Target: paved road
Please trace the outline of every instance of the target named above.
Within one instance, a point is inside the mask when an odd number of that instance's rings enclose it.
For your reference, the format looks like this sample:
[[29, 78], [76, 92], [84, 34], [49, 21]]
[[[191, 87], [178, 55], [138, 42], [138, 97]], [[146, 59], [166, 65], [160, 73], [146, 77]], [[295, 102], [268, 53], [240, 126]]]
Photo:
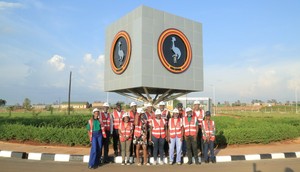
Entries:
[[300, 159], [292, 158], [294, 159], [265, 160], [255, 161], [229, 162], [225, 163], [209, 164], [203, 164], [199, 166], [193, 165], [183, 165], [179, 166], [175, 165], [171, 166], [170, 165], [158, 166], [145, 166], [139, 167], [135, 165], [127, 166], [122, 166], [118, 164], [111, 164], [100, 167], [98, 169], [92, 170], [88, 169], [86, 163], [67, 162], [41, 161], [26, 160], [10, 158], [0, 158], [0, 172], [30, 172], [34, 171], [53, 172], [68, 171], [72, 172], [97, 171], [108, 171], [115, 172], [113, 171], [130, 172], [138, 171], [143, 172], [152, 172], [156, 170], [160, 172], [184, 172], [193, 171], [212, 172], [216, 171], [221, 172], [228, 172], [226, 171], [235, 172], [300, 172]]

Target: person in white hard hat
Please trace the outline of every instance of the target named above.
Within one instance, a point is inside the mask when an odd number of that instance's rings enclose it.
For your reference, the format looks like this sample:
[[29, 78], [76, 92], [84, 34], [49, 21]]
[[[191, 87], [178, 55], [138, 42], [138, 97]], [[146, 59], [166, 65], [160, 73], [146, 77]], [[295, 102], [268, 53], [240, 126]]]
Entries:
[[130, 117], [128, 113], [125, 113], [122, 118], [122, 121], [119, 126], [119, 134], [121, 145], [122, 164], [123, 165], [125, 165], [125, 154], [126, 156], [126, 165], [130, 165], [131, 163], [129, 162], [130, 154], [130, 149], [132, 142], [133, 129], [133, 125], [130, 121]]
[[162, 118], [161, 117], [161, 110], [159, 109], [158, 108], [155, 112], [156, 119], [151, 120], [150, 129], [151, 137], [149, 138], [149, 142], [152, 142], [153, 140], [154, 147], [153, 152], [154, 160], [153, 165], [156, 165], [157, 163], [158, 151], [159, 149], [160, 159], [160, 164], [163, 165], [164, 163], [164, 152], [163, 147], [164, 149], [165, 140], [167, 133], [167, 128], [166, 121]]
[[182, 120], [183, 119], [179, 118], [179, 111], [176, 107], [172, 112], [173, 112], [172, 118], [170, 118], [168, 126], [168, 135], [167, 139], [169, 143], [169, 164], [171, 165], [173, 164], [174, 156], [174, 151], [176, 145], [176, 163], [179, 165], [181, 165], [181, 154], [182, 150], [183, 132], [183, 127]]
[[106, 136], [107, 137], [103, 139], [103, 147], [100, 152], [100, 155], [102, 155], [102, 149], [104, 153], [104, 154], [102, 162], [105, 163], [109, 163], [109, 159], [108, 155], [109, 151], [109, 144], [111, 133], [112, 129], [113, 131], [113, 126], [111, 122], [111, 119], [109, 111], [108, 113], [109, 107], [109, 105], [106, 101], [103, 105], [103, 110], [100, 114], [100, 119], [101, 119], [105, 129]]
[[111, 130], [111, 134], [113, 135], [113, 145], [114, 153], [115, 157], [119, 155], [121, 152], [121, 147], [119, 137], [119, 131], [118, 133], [120, 122], [121, 124], [123, 114], [126, 112], [122, 110], [122, 108], [121, 103], [116, 103], [116, 107], [113, 111], [113, 114], [111, 116], [111, 122], [113, 125], [113, 130]]
[[[169, 110], [166, 108], [165, 109], [166, 103], [164, 101], [160, 101], [158, 105], [159, 105], [159, 109], [161, 110], [161, 118], [165, 120], [167, 125], [168, 125], [168, 121], [169, 121], [171, 115], [170, 114]], [[169, 152], [169, 144], [166, 142], [164, 146], [165, 155], [167, 156]]]
[[200, 164], [199, 160], [198, 159], [197, 140], [197, 135], [199, 127], [198, 126], [198, 122], [197, 117], [192, 115], [192, 109], [189, 107], [187, 107], [185, 111], [187, 115], [183, 118], [184, 136], [184, 137], [186, 141], [187, 151], [188, 159], [188, 163], [186, 164], [192, 164], [192, 154], [195, 160], [195, 164]]
[[[136, 114], [137, 116], [137, 104], [135, 102], [131, 102], [130, 105], [131, 110], [128, 112], [128, 113], [130, 117], [130, 121], [133, 125], [134, 126], [136, 124], [134, 122], [135, 118]], [[136, 144], [135, 146], [132, 142], [130, 150], [130, 157], [135, 157], [135, 156]], [[134, 129], [134, 127], [133, 127], [133, 131]]]
[[139, 167], [141, 165], [140, 160], [140, 153], [139, 153], [141, 146], [143, 150], [144, 165], [150, 165], [148, 162], [147, 142], [148, 127], [148, 123], [146, 115], [143, 109], [144, 108], [138, 108], [137, 111], [138, 115], [136, 115], [135, 120], [134, 139], [133, 143], [136, 145], [136, 162]]
[[197, 135], [197, 147], [201, 152], [201, 157], [203, 154], [203, 147], [202, 130], [202, 122], [204, 118], [205, 115], [204, 114], [203, 106], [199, 103], [201, 102], [197, 100], [195, 102], [194, 100], [193, 106], [194, 104], [193, 112], [193, 116], [196, 116], [198, 120], [198, 124], [199, 128]]
[[99, 120], [99, 116], [100, 110], [97, 108], [96, 107], [93, 111], [93, 115], [91, 119], [88, 120], [88, 124], [86, 126], [90, 140], [91, 144], [91, 148], [90, 152], [89, 163], [88, 168], [90, 169], [97, 168], [100, 164], [100, 151], [102, 148], [102, 138], [106, 138], [106, 133], [105, 135], [104, 127], [101, 120]]
[[[146, 115], [148, 120], [148, 126], [149, 126], [149, 124], [150, 124], [152, 119], [155, 119], [155, 114], [153, 108], [154, 110], [152, 103], [150, 103], [150, 102], [146, 104]], [[150, 141], [150, 145], [149, 143], [147, 146], [149, 157], [153, 157], [153, 146]], [[149, 127], [148, 128], [147, 139], [148, 141], [151, 136], [150, 131], [150, 127]], [[150, 161], [150, 158], [149, 159]]]

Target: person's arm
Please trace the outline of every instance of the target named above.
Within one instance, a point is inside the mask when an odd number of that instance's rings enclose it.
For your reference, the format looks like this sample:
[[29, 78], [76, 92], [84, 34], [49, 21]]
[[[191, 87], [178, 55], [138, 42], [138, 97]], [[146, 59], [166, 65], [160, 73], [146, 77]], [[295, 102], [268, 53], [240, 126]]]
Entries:
[[110, 133], [113, 134], [113, 123], [114, 119], [113, 121], [113, 116], [114, 115], [110, 114]]
[[153, 128], [152, 123], [152, 119], [149, 124], [150, 129], [149, 138], [149, 142], [153, 141], [152, 140], [152, 130]]
[[170, 142], [170, 132], [169, 131], [170, 121], [166, 122], [167, 123], [169, 124], [166, 126], [165, 125], [166, 138], [167, 142]]

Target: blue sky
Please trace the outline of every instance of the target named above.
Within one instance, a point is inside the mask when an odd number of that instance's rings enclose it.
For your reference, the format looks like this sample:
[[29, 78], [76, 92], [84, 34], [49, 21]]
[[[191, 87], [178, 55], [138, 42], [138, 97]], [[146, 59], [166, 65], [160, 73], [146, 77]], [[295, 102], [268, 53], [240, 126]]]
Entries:
[[[107, 26], [141, 5], [147, 6], [200, 22], [203, 26], [204, 86], [204, 92], [190, 94], [187, 96], [194, 96], [213, 97], [213, 85], [215, 88], [216, 101], [221, 102], [228, 101], [233, 102], [237, 100], [249, 102], [253, 99], [259, 99], [265, 101], [271, 99], [276, 99], [283, 102], [295, 100], [295, 91], [297, 87], [300, 95], [300, 1], [296, 0], [277, 1], [271, 0], [261, 1], [257, 0], [249, 1], [172, 1], [168, 0], [162, 1], [153, 0], [149, 1], [107, 1], [91, 0], [87, 1], [79, 0], [70, 1], [54, 0], [49, 1], [29, 0], [0, 1], [0, 98], [7, 100], [7, 104], [22, 103], [27, 96], [33, 103], [52, 103], [58, 101], [66, 101], [68, 94], [68, 82], [69, 72], [73, 71], [72, 90], [72, 101], [87, 101], [91, 103], [97, 100], [106, 100], [106, 94], [103, 90], [103, 77], [105, 30]], [[131, 101], [112, 93], [108, 95], [112, 103], [118, 100]]]

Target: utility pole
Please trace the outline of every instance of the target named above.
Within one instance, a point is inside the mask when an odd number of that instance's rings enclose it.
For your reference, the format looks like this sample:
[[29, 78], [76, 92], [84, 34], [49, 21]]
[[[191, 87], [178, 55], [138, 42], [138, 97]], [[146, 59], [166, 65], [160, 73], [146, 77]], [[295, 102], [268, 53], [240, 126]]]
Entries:
[[69, 83], [69, 87], [68, 100], [68, 115], [70, 115], [70, 106], [71, 92], [71, 83], [72, 71], [70, 71]]
[[296, 103], [295, 101], [296, 107], [296, 115], [298, 112], [297, 106], [298, 104], [298, 100], [297, 89], [298, 87], [296, 85], [295, 92], [295, 99]]

